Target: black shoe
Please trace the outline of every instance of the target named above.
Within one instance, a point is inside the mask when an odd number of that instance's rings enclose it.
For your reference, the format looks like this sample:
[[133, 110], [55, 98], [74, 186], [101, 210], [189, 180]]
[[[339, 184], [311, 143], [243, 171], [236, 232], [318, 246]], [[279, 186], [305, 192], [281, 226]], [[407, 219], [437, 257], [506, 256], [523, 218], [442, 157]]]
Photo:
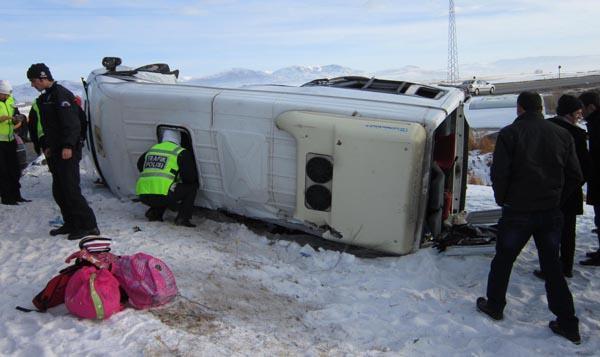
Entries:
[[572, 278], [573, 276], [573, 272], [571, 271], [564, 271], [563, 274], [566, 278]]
[[586, 253], [586, 257], [591, 258], [600, 257], [600, 250], [595, 250], [597, 251], [588, 252]]
[[489, 306], [486, 298], [480, 297], [479, 297], [476, 302], [477, 310], [487, 315], [491, 318], [498, 321], [503, 319], [503, 312], [501, 311], [497, 311], [493, 309]]
[[598, 233], [598, 228], [594, 228], [594, 230], [593, 228], [591, 232], [594, 233]]
[[90, 228], [92, 229], [88, 229], [78, 230], [71, 233], [69, 235], [67, 238], [69, 240], [78, 240], [84, 237], [92, 235], [100, 235], [100, 232], [98, 228]]
[[598, 255], [598, 256], [584, 260], [585, 261], [580, 261], [580, 264], [586, 266], [600, 266], [600, 255]]
[[62, 225], [61, 227], [54, 229], [50, 230], [49, 234], [52, 236], [67, 234], [72, 233], [72, 228], [66, 225]]
[[148, 220], [152, 222], [155, 221], [163, 221], [163, 217], [162, 216], [164, 212], [165, 211], [155, 208], [150, 208], [146, 211], [145, 215], [148, 219]]
[[574, 328], [576, 329], [572, 331], [567, 331], [562, 328], [558, 322], [558, 321], [554, 320], [549, 322], [549, 327], [552, 331], [552, 332], [565, 338], [578, 346], [581, 342], [581, 338], [579, 332], [578, 327]]
[[19, 197], [17, 200], [17, 202], [31, 202], [31, 200], [26, 199], [22, 197]]
[[533, 275], [538, 278], [542, 280], [545, 280], [545, 275], [543, 271], [539, 270], [538, 271], [537, 269], [533, 271]]
[[192, 228], [197, 226], [195, 224], [191, 223], [189, 219], [185, 219], [177, 218], [175, 220], [175, 224], [178, 226], [183, 226]]

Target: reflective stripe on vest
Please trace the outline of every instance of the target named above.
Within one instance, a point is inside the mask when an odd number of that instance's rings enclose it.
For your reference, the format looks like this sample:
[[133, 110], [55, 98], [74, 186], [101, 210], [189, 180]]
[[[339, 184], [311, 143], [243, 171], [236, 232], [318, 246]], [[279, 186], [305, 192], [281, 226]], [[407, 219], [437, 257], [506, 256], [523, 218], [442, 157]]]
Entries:
[[[14, 141], [14, 125], [11, 119], [1, 122], [0, 123], [0, 141]], [[12, 118], [14, 114], [14, 97], [10, 96], [3, 102], [0, 101], [0, 116], [7, 116]]]
[[39, 108], [38, 103], [36, 98], [33, 103], [32, 108], [34, 111], [36, 115], [36, 132], [38, 140], [44, 135], [43, 129], [41, 121], [41, 117]]
[[146, 154], [144, 160], [144, 168], [140, 175], [136, 184], [136, 194], [139, 195], [151, 194], [156, 195], [167, 195], [172, 185], [175, 181], [179, 172], [179, 167], [177, 161], [178, 156], [184, 149], [176, 144], [169, 142], [165, 142], [154, 145]]

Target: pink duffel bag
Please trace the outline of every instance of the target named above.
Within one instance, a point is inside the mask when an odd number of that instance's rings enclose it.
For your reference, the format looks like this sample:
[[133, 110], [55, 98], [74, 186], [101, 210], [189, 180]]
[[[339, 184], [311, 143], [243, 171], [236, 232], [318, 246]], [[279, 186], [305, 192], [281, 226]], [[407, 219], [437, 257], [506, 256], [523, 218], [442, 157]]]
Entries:
[[107, 319], [112, 315], [122, 309], [120, 302], [119, 282], [108, 269], [98, 269], [93, 266], [81, 267], [70, 279], [65, 290], [65, 305], [70, 313], [81, 318], [102, 320]]
[[137, 253], [131, 256], [121, 256], [119, 260], [113, 264], [112, 271], [123, 289], [129, 298], [129, 302], [135, 309], [144, 309], [163, 305], [171, 301], [178, 293], [175, 277], [170, 269], [163, 261], [159, 259], [144, 253]]

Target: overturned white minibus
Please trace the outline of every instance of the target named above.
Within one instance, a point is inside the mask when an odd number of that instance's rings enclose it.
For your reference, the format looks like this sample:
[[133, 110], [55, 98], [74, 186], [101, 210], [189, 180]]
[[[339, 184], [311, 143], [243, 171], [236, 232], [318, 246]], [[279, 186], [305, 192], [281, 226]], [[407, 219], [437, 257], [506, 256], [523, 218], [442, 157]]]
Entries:
[[300, 87], [265, 85], [235, 89], [206, 87], [176, 83], [177, 71], [170, 72], [167, 65], [150, 65], [134, 69], [121, 66], [118, 58], [104, 58], [105, 69], [93, 70], [85, 84], [89, 125], [88, 146], [99, 173], [112, 191], [120, 197], [134, 197], [138, 157], [156, 142], [161, 128], [177, 128], [183, 132], [183, 145], [193, 152], [202, 185], [195, 201], [197, 206], [223, 210], [301, 230], [326, 239], [395, 254], [407, 254], [419, 248], [423, 242], [441, 236], [447, 218], [463, 210], [466, 186], [467, 125], [463, 115], [463, 92], [458, 89], [437, 87], [407, 82], [354, 77], [315, 80]]

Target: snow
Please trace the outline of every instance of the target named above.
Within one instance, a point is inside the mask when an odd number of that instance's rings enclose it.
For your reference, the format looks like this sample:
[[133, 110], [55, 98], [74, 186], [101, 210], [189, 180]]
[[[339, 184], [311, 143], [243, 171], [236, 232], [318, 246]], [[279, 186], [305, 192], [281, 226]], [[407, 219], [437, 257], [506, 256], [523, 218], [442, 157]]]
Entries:
[[490, 169], [492, 162], [493, 153], [486, 153], [482, 154], [479, 150], [473, 150], [469, 152], [468, 161], [468, 177], [477, 178], [478, 184], [482, 185], [491, 186]]
[[[315, 248], [284, 236], [264, 234], [241, 223], [213, 212], [200, 211], [191, 219], [199, 225], [193, 229], [173, 226], [174, 213], [168, 212], [165, 222], [146, 222], [142, 204], [116, 198], [105, 188], [94, 185], [95, 176], [90, 168], [82, 172], [82, 190], [95, 211], [102, 234], [114, 238], [113, 253], [128, 254], [143, 251], [163, 259], [175, 273], [182, 297], [165, 307], [144, 312], [128, 308], [105, 321], [81, 320], [70, 315], [63, 305], [43, 313], [15, 311], [17, 305], [31, 307], [31, 299], [64, 264], [64, 259], [76, 249], [76, 242], [48, 235], [50, 224], [60, 213], [51, 196], [51, 178], [45, 166], [31, 166], [21, 181], [24, 195], [34, 202], [12, 206], [0, 206], [0, 217], [3, 227], [0, 237], [0, 302], [0, 355], [15, 356], [98, 355], [130, 356], [155, 355], [217, 356], [222, 355], [424, 355], [506, 355], [510, 356], [596, 354], [600, 346], [598, 331], [600, 327], [600, 269], [576, 266], [573, 278], [569, 280], [580, 319], [583, 344], [578, 346], [552, 334], [546, 323], [554, 317], [547, 309], [543, 283], [531, 275], [538, 264], [535, 249], [531, 241], [516, 262], [508, 292], [508, 304], [503, 322], [492, 321], [475, 310], [475, 298], [484, 295], [491, 256], [479, 255], [452, 256], [427, 247], [409, 256], [367, 258], [351, 254], [347, 251]], [[585, 252], [597, 247], [597, 241], [590, 231], [593, 226], [593, 211], [587, 205], [585, 214], [578, 219], [577, 260], [582, 259]], [[491, 187], [470, 185], [468, 189], [469, 210], [494, 208]]]

